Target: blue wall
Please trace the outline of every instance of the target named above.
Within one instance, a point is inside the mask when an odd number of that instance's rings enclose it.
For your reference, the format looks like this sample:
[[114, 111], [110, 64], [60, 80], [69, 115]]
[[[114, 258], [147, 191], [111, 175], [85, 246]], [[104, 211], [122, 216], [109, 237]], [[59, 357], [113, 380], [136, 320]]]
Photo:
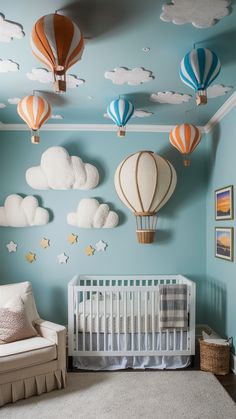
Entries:
[[[106, 274], [171, 274], [182, 273], [197, 282], [198, 298], [198, 322], [204, 322], [204, 286], [206, 262], [205, 233], [206, 210], [205, 205], [206, 166], [205, 138], [194, 154], [190, 168], [184, 168], [179, 153], [169, 146], [168, 134], [155, 133], [127, 133], [126, 139], [118, 139], [114, 133], [92, 132], [42, 132], [40, 145], [31, 145], [28, 132], [1, 132], [0, 143], [0, 205], [3, 205], [5, 197], [11, 193], [32, 194], [38, 197], [41, 205], [52, 210], [52, 221], [47, 226], [26, 228], [0, 228], [0, 283], [30, 280], [33, 284], [37, 305], [41, 316], [54, 321], [67, 323], [67, 283], [75, 273]], [[157, 152], [170, 159], [177, 171], [178, 177], [177, 189], [171, 200], [160, 212], [156, 242], [151, 245], [139, 245], [136, 240], [134, 218], [127, 208], [118, 200], [113, 184], [114, 169], [125, 156], [142, 149], [149, 149]], [[51, 145], [61, 145], [66, 147], [70, 154], [79, 155], [86, 162], [94, 163], [100, 171], [101, 181], [96, 190], [84, 191], [34, 191], [26, 184], [24, 175], [27, 168], [39, 164], [41, 153]], [[120, 216], [120, 224], [118, 228], [101, 230], [77, 229], [66, 224], [67, 212], [74, 211], [80, 199], [88, 196], [95, 197], [111, 204], [112, 209], [117, 210]], [[100, 238], [108, 243], [107, 252], [97, 253], [92, 257], [85, 256], [84, 249], [88, 244], [94, 245]], [[59, 266], [56, 256], [63, 251], [69, 256], [68, 264]], [[19, 245], [16, 253], [8, 253], [5, 246], [11, 239]], [[78, 244], [70, 245], [67, 241], [67, 235], [72, 232], [78, 234], [79, 238]], [[29, 251], [36, 252], [37, 261], [31, 264], [26, 262], [24, 256]], [[42, 237], [50, 238], [51, 246], [47, 249], [40, 248], [39, 242]]]
[[236, 172], [235, 167], [236, 145], [236, 127], [235, 123], [236, 113], [236, 107], [211, 131], [207, 139], [209, 157], [208, 172], [207, 213], [207, 231], [206, 229], [207, 254], [206, 302], [207, 300], [206, 322], [223, 336], [229, 337], [233, 336], [235, 346], [236, 338], [236, 305], [235, 301], [236, 291], [236, 273], [235, 262], [226, 261], [214, 257], [214, 231], [215, 227], [235, 227], [235, 220], [215, 221], [214, 206], [214, 191], [225, 186], [232, 185], [236, 186]]

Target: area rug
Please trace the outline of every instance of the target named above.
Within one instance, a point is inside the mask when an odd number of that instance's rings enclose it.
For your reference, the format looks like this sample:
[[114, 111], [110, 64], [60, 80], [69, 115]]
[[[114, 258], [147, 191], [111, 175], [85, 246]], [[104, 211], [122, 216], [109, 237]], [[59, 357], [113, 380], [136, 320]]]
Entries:
[[0, 418], [9, 419], [68, 419], [124, 419], [128, 418], [161, 419], [236, 419], [236, 405], [218, 381], [212, 374], [199, 371], [155, 371], [133, 372], [126, 371], [124, 372], [92, 372], [70, 373], [68, 377], [68, 387], [64, 390], [56, 391], [5, 406], [0, 411]]

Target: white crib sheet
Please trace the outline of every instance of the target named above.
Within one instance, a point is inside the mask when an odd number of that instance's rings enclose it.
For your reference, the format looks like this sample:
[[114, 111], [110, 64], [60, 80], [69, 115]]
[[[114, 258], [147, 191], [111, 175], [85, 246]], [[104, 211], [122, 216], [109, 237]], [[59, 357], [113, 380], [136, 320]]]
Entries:
[[[108, 333], [131, 333], [146, 332], [159, 331], [159, 319], [158, 315], [159, 301], [159, 291], [155, 291], [153, 301], [151, 295], [147, 291], [147, 298], [145, 297], [145, 293], [140, 293], [140, 305], [138, 302], [138, 291], [134, 293], [134, 300], [127, 298], [125, 302], [123, 293], [119, 291], [119, 301], [117, 298], [117, 294], [113, 292], [112, 297], [110, 293], [106, 291], [106, 298], [104, 303], [104, 293], [100, 295], [94, 294], [91, 300], [89, 298], [84, 302], [80, 302], [78, 306], [78, 329], [79, 331], [104, 333], [105, 331]], [[106, 312], [106, 321], [105, 318], [104, 312]], [[132, 331], [132, 324], [134, 324], [134, 327]], [[133, 323], [132, 320], [132, 311], [133, 313]], [[145, 311], [147, 315], [145, 318]], [[154, 316], [152, 315], [154, 311]]]

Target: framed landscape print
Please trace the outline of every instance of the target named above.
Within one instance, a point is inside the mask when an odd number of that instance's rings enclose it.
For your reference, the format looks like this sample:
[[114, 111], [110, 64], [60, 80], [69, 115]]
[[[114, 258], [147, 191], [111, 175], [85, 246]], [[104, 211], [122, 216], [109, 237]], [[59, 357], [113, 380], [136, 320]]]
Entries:
[[233, 261], [233, 252], [234, 254], [233, 245], [233, 241], [234, 229], [232, 228], [216, 227], [215, 230], [215, 256], [226, 260]]
[[215, 219], [218, 220], [226, 220], [233, 219], [233, 186], [229, 186], [222, 188], [215, 191]]

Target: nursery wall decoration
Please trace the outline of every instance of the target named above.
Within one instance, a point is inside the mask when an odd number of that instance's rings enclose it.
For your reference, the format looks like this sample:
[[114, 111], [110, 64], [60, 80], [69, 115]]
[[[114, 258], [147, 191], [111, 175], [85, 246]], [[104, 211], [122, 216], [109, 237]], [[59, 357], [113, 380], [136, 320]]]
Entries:
[[45, 99], [40, 96], [31, 95], [29, 96], [25, 96], [18, 104], [17, 110], [20, 117], [24, 120], [31, 130], [31, 140], [33, 144], [38, 144], [40, 141], [39, 131], [40, 127], [44, 124], [51, 115], [51, 107], [49, 103]]
[[90, 245], [85, 248], [85, 252], [87, 256], [93, 256], [95, 251], [95, 249]]
[[149, 111], [141, 109], [136, 109], [135, 111], [134, 109], [133, 117], [143, 118], [152, 116], [153, 114], [154, 116], [154, 112]]
[[25, 256], [25, 258], [28, 263], [32, 263], [36, 261], [36, 254], [30, 251], [31, 252], [28, 252]]
[[13, 241], [10, 241], [6, 246], [9, 253], [16, 252], [17, 250], [18, 245]]
[[110, 210], [109, 205], [102, 203], [101, 205], [98, 200], [93, 198], [83, 198], [79, 203], [76, 212], [69, 213], [67, 216], [67, 224], [81, 228], [113, 228], [117, 226], [119, 220], [118, 215], [116, 212]]
[[88, 163], [84, 163], [80, 157], [76, 156], [70, 156], [65, 148], [59, 146], [55, 146], [47, 149], [42, 155], [40, 164], [41, 165], [29, 168], [26, 172], [26, 181], [33, 189], [48, 190], [46, 189], [63, 190], [75, 189], [86, 190], [95, 188], [99, 181], [99, 173], [96, 167]]
[[107, 109], [107, 113], [109, 117], [113, 120], [118, 127], [117, 136], [121, 137], [125, 136], [126, 126], [127, 123], [133, 114], [134, 112], [134, 107], [132, 103], [126, 99], [122, 98], [118, 97], [120, 98], [114, 100], [108, 105]]
[[19, 39], [23, 38], [25, 34], [24, 33], [21, 25], [15, 22], [6, 20], [4, 15], [0, 12], [0, 42], [9, 42], [13, 40], [14, 38]]
[[38, 199], [33, 196], [27, 196], [24, 198], [17, 194], [12, 194], [7, 197], [5, 201], [4, 206], [0, 207], [0, 226], [9, 227], [24, 227], [44, 225], [49, 222], [49, 212], [44, 208], [39, 207]]
[[154, 237], [157, 219], [157, 213], [167, 202], [173, 193], [175, 189], [177, 181], [177, 176], [174, 168], [169, 161], [151, 151], [141, 151], [127, 157], [121, 162], [116, 170], [114, 179], [116, 191], [122, 202], [132, 211], [136, 218], [136, 230], [139, 243], [153, 243]]
[[76, 235], [72, 233], [68, 236], [68, 237], [67, 239], [70, 244], [72, 245], [78, 242], [78, 235]]
[[14, 72], [19, 70], [19, 64], [9, 59], [0, 59], [0, 73]]
[[[54, 76], [52, 72], [47, 70], [48, 69], [40, 68], [33, 68], [30, 72], [26, 73], [27, 78], [33, 81], [37, 81], [41, 83], [47, 84], [51, 83], [50, 84], [54, 83]], [[81, 79], [74, 75], [70, 74], [69, 73], [66, 77], [67, 88], [76, 88], [82, 84], [84, 84], [86, 80]]]
[[67, 264], [67, 262], [69, 258], [69, 256], [67, 256], [64, 252], [62, 253], [58, 255], [57, 254], [58, 263], [61, 264]]
[[216, 257], [230, 261], [233, 261], [234, 257], [234, 228], [232, 227], [216, 227], [215, 230], [215, 255]]
[[40, 240], [40, 246], [44, 249], [48, 248], [49, 246], [50, 248], [50, 240], [46, 238], [44, 238]]
[[207, 28], [212, 26], [230, 13], [229, 7], [231, 3], [231, 0], [172, 0], [172, 1], [163, 5], [162, 10], [160, 17], [164, 22], [171, 22], [177, 25], [182, 25], [188, 23], [192, 23], [193, 26], [197, 28]]
[[154, 93], [150, 95], [150, 101], [156, 103], [154, 102], [161, 103], [166, 103], [175, 105], [189, 102], [189, 99], [190, 101], [192, 97], [191, 95], [174, 92], [170, 91], [165, 91], [167, 92], [160, 92]]
[[225, 95], [226, 94], [232, 90], [234, 88], [231, 86], [226, 86], [222, 84], [216, 84], [207, 88], [207, 97], [210, 98], [214, 98]]
[[208, 49], [204, 48], [195, 48], [187, 53], [184, 57], [181, 62], [180, 69], [180, 77], [183, 82], [190, 87], [195, 90], [196, 94], [196, 101], [197, 105], [207, 104], [207, 95], [206, 90], [215, 79], [218, 75], [221, 69], [221, 65], [220, 61], [215, 53]]
[[107, 243], [102, 240], [100, 240], [95, 244], [96, 252], [104, 252], [106, 249], [108, 245]]
[[33, 53], [37, 58], [53, 72], [54, 80], [54, 88], [57, 93], [66, 92], [66, 71], [81, 58], [83, 52], [84, 44], [83, 37], [79, 28], [71, 19], [65, 16], [56, 13], [41, 17], [35, 24], [32, 31], [31, 41], [31, 45]]
[[137, 86], [144, 83], [151, 81], [155, 78], [152, 74], [152, 71], [147, 70], [141, 67], [139, 68], [129, 69], [125, 67], [121, 67], [119, 68], [115, 68], [114, 70], [110, 71], [106, 71], [104, 75], [105, 78], [110, 80], [115, 84], [119, 85], [126, 84], [133, 86]]
[[9, 104], [14, 105], [18, 105], [19, 101], [20, 103], [20, 98], [16, 97], [12, 97], [14, 98], [8, 98], [7, 100]]
[[201, 133], [199, 129], [195, 126], [190, 124], [182, 124], [174, 127], [170, 133], [169, 139], [171, 144], [183, 155], [183, 162], [184, 166], [190, 166], [190, 155], [195, 149], [200, 142], [201, 138]]

